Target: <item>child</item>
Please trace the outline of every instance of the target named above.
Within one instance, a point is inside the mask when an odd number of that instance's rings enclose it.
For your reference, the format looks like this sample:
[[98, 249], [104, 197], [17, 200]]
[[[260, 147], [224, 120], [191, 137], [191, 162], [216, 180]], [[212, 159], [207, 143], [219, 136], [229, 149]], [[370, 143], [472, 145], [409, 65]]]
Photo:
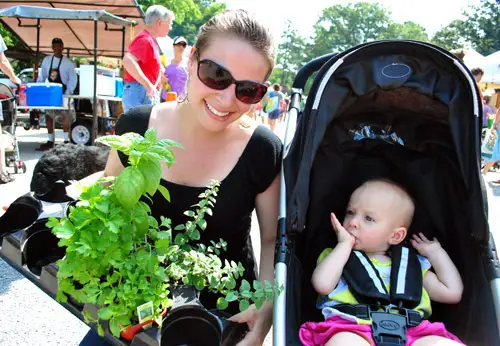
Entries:
[[[381, 180], [372, 180], [363, 184], [351, 195], [343, 225], [337, 219], [335, 215], [331, 213], [331, 222], [337, 236], [338, 243], [334, 249], [325, 249], [318, 259], [318, 264], [312, 276], [312, 285], [321, 296], [318, 305], [326, 319], [323, 323], [308, 322], [301, 327], [300, 338], [304, 345], [348, 346], [364, 345], [375, 345], [370, 325], [361, 323], [357, 320], [335, 309], [336, 304], [358, 304], [342, 275], [343, 269], [353, 250], [364, 252], [377, 269], [387, 288], [390, 284], [391, 260], [387, 253], [391, 245], [397, 245], [405, 239], [412, 220], [415, 207], [411, 198], [401, 187], [389, 181]], [[437, 240], [429, 240], [421, 233], [411, 238], [411, 244], [418, 252], [423, 275], [423, 291], [421, 303], [416, 309], [426, 318], [430, 315], [430, 299], [438, 302], [451, 304], [460, 302], [463, 289], [463, 285], [459, 272]], [[406, 346], [431, 345], [449, 346], [462, 344], [459, 339], [447, 331], [442, 323], [432, 323], [424, 319], [417, 327], [408, 327]], [[433, 265], [435, 273], [428, 270]]]

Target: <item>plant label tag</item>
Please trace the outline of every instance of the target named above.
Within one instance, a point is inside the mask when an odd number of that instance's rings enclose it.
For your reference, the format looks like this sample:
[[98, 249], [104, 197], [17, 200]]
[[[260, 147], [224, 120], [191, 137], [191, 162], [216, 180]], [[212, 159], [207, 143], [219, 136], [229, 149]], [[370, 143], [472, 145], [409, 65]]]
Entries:
[[150, 301], [137, 307], [137, 315], [140, 323], [150, 320], [153, 318], [154, 310], [152, 301]]

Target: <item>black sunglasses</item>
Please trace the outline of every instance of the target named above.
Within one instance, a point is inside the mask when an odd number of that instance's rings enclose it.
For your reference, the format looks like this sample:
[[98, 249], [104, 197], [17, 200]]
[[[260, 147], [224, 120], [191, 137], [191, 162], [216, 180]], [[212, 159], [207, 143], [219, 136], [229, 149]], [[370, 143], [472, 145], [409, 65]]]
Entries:
[[234, 83], [236, 85], [235, 92], [236, 98], [242, 102], [248, 104], [254, 104], [259, 102], [265, 95], [268, 89], [266, 85], [253, 81], [239, 81], [235, 80], [229, 71], [220, 65], [208, 59], [201, 60], [197, 52], [195, 52], [198, 64], [197, 74], [202, 83], [208, 87], [217, 90], [224, 90]]

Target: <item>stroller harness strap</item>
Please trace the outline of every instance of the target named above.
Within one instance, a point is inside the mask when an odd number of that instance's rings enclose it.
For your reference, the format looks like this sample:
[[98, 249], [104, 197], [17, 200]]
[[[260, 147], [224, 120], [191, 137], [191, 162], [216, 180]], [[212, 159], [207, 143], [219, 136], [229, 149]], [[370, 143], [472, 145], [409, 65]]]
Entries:
[[411, 310], [421, 303], [423, 285], [422, 270], [415, 250], [402, 246], [393, 246], [391, 250], [391, 268], [389, 293], [379, 272], [366, 254], [359, 251], [352, 252], [345, 266], [342, 274], [348, 284], [353, 295], [360, 304], [356, 305], [347, 305], [336, 306], [340, 311], [367, 319], [371, 319], [373, 337], [377, 346], [388, 346], [405, 345], [407, 328], [419, 325], [422, 319], [418, 311]]
[[392, 305], [401, 308], [413, 309], [418, 306], [422, 298], [422, 291], [423, 283], [421, 267], [415, 250], [402, 246], [393, 246], [391, 252], [391, 260], [392, 258], [390, 285], [390, 291], [389, 293], [378, 271], [365, 253], [358, 251], [353, 251], [350, 256], [343, 270], [343, 276], [347, 282], [352, 293], [359, 303], [386, 307]]

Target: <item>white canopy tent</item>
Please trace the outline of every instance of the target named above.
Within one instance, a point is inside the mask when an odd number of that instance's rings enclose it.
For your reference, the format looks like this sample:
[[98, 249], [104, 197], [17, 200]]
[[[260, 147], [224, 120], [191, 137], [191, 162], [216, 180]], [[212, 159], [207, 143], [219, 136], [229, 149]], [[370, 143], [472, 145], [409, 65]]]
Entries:
[[496, 84], [500, 84], [500, 50], [486, 57], [485, 60], [486, 62], [484, 68], [485, 74], [482, 79], [482, 82], [487, 83]]
[[[37, 59], [35, 70], [36, 72], [39, 64], [40, 40], [41, 33], [47, 28], [58, 29], [57, 35], [52, 34], [49, 43], [53, 37], [60, 37], [63, 41], [67, 39], [75, 45], [74, 49], [79, 51], [86, 56], [93, 56], [96, 62], [99, 52], [99, 36], [107, 36], [106, 32], [119, 32], [124, 44], [125, 28], [133, 26], [135, 22], [113, 15], [103, 10], [70, 10], [57, 8], [29, 6], [15, 6], [7, 8], [0, 9], [0, 17], [2, 22], [6, 23], [18, 22], [17, 26], [9, 26], [25, 43], [32, 42], [35, 36]], [[97, 119], [97, 107], [94, 107], [92, 137], [94, 141], [97, 137], [98, 124]], [[94, 69], [93, 105], [97, 105], [97, 69]], [[109, 47], [104, 45], [105, 48], [101, 48], [101, 54], [106, 55], [106, 52], [110, 52]], [[122, 56], [125, 48], [122, 44], [120, 55]], [[33, 49], [32, 43], [29, 47]], [[77, 47], [78, 42], [81, 46]]]

